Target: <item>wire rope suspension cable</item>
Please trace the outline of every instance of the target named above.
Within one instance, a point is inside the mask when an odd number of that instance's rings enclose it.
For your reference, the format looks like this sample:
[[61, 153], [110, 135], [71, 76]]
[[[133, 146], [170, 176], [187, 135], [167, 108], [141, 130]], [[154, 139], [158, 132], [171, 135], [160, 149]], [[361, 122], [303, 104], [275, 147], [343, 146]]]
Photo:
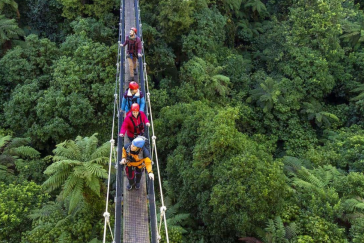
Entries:
[[[169, 243], [168, 228], [165, 213], [167, 209], [164, 203], [163, 191], [162, 187], [160, 170], [157, 150], [156, 139], [157, 139], [155, 135], [153, 117], [151, 104], [150, 99], [150, 95], [148, 82], [148, 78], [146, 66], [147, 66], [145, 58], [145, 55], [143, 55], [143, 65], [144, 69], [142, 75], [144, 75], [144, 81], [146, 85], [146, 92], [148, 105], [151, 124], [152, 132], [152, 158], [154, 153], [155, 157], [158, 174], [159, 187], [160, 191], [161, 201], [162, 206], [160, 207], [160, 211], [161, 223], [162, 219], [163, 219], [165, 227], [166, 239], [167, 243]], [[142, 53], [144, 53], [144, 45], [142, 45]], [[141, 26], [141, 20], [139, 14], [139, 23]], [[159, 234], [160, 236], [160, 231], [161, 227], [159, 227]], [[138, 11], [139, 9], [139, 3], [138, 5]], [[157, 238], [160, 239], [160, 237]]]
[[[108, 211], [109, 200], [110, 190], [110, 184], [112, 160], [113, 156], [116, 162], [117, 160], [115, 157], [115, 142], [114, 137], [116, 112], [119, 113], [118, 110], [119, 106], [118, 105], [118, 101], [119, 99], [117, 94], [118, 84], [120, 69], [121, 49], [119, 44], [118, 47], [118, 51], [116, 67], [117, 67], [115, 82], [114, 101], [113, 113], [112, 126], [111, 136], [110, 143], [109, 169], [108, 171], [107, 190], [106, 200], [105, 211], [103, 215], [105, 219], [104, 224], [103, 243], [106, 243], [106, 237], [107, 225], [109, 229], [114, 243], [114, 238], [112, 230], [110, 224], [110, 214]], [[122, 25], [121, 27], [122, 17], [122, 7], [121, 5], [120, 12], [119, 33], [119, 37], [118, 35], [119, 43], [121, 40], [121, 33]]]

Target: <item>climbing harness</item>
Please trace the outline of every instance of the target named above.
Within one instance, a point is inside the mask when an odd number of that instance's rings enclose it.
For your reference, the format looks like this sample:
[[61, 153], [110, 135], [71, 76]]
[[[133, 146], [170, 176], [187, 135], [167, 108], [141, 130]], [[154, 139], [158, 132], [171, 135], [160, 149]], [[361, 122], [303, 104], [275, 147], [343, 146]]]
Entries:
[[[134, 127], [134, 138], [135, 138], [140, 135], [144, 136], [144, 122], [143, 124], [142, 119], [140, 113], [139, 113], [137, 118], [136, 119], [137, 121], [139, 117], [140, 119], [140, 123], [137, 125], [136, 125], [132, 116], [130, 117], [129, 117]], [[138, 130], [140, 131], [138, 134]]]

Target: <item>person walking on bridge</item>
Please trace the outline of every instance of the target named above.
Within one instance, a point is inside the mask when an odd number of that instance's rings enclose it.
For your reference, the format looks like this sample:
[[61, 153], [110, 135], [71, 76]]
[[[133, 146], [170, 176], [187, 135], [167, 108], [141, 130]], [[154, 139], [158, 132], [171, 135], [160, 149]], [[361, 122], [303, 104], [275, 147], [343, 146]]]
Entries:
[[125, 42], [119, 45], [122, 47], [128, 44], [127, 52], [130, 74], [129, 81], [135, 81], [134, 77], [137, 73], [136, 69], [136, 65], [137, 57], [141, 57], [142, 55], [142, 47], [141, 40], [137, 35], [137, 29], [133, 26], [130, 30], [129, 36], [127, 36]]
[[122, 155], [122, 159], [119, 163], [126, 165], [125, 169], [128, 180], [128, 184], [126, 187], [127, 190], [131, 190], [134, 185], [137, 190], [140, 188], [140, 183], [142, 174], [146, 168], [149, 178], [154, 181], [154, 175], [152, 169], [152, 163], [148, 149], [144, 146], [146, 138], [141, 136], [139, 136], [132, 141], [132, 143], [126, 144], [123, 148]]
[[140, 111], [139, 105], [137, 103], [133, 103], [131, 107], [131, 111], [125, 118], [120, 130], [119, 136], [122, 137], [126, 136], [125, 137], [124, 144], [129, 143], [134, 139], [139, 136], [143, 136], [144, 132], [145, 126], [150, 126], [150, 123], [147, 117], [144, 112]]
[[143, 92], [139, 89], [139, 84], [133, 81], [134, 82], [130, 82], [129, 87], [125, 92], [122, 99], [121, 109], [120, 112], [125, 111], [125, 113], [128, 113], [129, 112], [132, 105], [132, 104], [136, 103], [139, 104], [140, 110], [140, 111], [144, 112], [145, 106], [145, 100]]

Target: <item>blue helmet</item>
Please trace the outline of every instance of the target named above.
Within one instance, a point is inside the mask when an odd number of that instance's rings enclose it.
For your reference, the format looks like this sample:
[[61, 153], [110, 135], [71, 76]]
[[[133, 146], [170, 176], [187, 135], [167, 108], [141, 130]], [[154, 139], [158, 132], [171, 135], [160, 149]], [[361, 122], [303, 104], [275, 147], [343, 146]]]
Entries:
[[142, 148], [144, 146], [145, 142], [145, 141], [142, 137], [138, 137], [136, 138], [132, 141], [132, 145], [137, 146], [135, 147]]

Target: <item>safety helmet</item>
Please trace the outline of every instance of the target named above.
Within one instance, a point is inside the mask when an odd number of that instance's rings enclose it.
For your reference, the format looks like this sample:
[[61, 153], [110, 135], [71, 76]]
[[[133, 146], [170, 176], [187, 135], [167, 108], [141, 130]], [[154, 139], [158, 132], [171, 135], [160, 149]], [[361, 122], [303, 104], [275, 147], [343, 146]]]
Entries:
[[135, 90], [139, 88], [139, 87], [138, 83], [133, 81], [134, 82], [130, 82], [129, 87], [131, 90]]
[[134, 27], [132, 27], [131, 30], [133, 30], [136, 35], [137, 33], [137, 29]]
[[138, 111], [139, 113], [140, 108], [138, 103], [135, 103], [131, 105], [131, 111]]
[[144, 146], [145, 142], [145, 141], [142, 137], [138, 137], [136, 138], [132, 141], [132, 145], [136, 146], [134, 147], [142, 148]]

